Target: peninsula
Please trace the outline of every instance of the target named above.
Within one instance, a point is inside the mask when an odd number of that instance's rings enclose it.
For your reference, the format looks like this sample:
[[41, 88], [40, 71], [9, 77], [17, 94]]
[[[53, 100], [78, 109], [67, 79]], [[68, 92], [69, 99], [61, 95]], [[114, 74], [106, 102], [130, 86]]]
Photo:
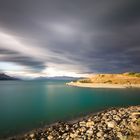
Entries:
[[140, 88], [140, 73], [128, 72], [127, 73], [117, 74], [100, 74], [92, 75], [87, 78], [78, 80], [77, 81], [73, 81], [69, 83], [67, 83], [67, 85], [74, 86], [82, 87], [97, 88]]

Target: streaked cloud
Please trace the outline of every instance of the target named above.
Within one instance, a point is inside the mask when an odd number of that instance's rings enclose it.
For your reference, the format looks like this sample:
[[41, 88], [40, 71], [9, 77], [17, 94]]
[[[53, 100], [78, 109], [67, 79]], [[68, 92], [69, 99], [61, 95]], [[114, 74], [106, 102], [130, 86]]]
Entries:
[[[140, 34], [140, 2], [136, 0], [120, 0], [116, 1], [108, 0], [104, 1], [104, 0], [99, 1], [93, 0], [86, 1], [84, 0], [56, 0], [52, 1], [48, 0], [35, 0], [25, 1], [14, 0], [9, 2], [8, 0], [1, 0], [0, 3], [0, 62], [10, 66], [12, 70], [7, 72], [19, 75], [23, 73], [29, 76], [45, 75], [49, 76], [56, 75], [78, 75], [86, 73], [97, 73], [133, 71], [140, 71], [140, 61], [139, 63], [140, 55], [140, 42], [139, 38]], [[0, 71], [7, 71], [2, 66], [0, 65]], [[12, 67], [20, 67], [21, 69], [14, 70]]]

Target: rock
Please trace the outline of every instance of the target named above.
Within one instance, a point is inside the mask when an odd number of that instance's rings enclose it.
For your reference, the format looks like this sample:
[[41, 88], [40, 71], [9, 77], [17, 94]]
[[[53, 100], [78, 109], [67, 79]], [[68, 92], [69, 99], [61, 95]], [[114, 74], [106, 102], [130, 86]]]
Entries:
[[106, 121], [107, 120], [107, 116], [105, 114], [102, 118], [102, 120]]
[[74, 140], [85, 140], [82, 138], [77, 138]]
[[103, 136], [103, 132], [98, 131], [100, 132], [97, 133], [97, 137], [102, 138]]
[[137, 132], [139, 132], [140, 134], [140, 118], [138, 122], [137, 120], [133, 122], [134, 121], [130, 122], [130, 126], [132, 130], [132, 131]]
[[70, 133], [70, 137], [72, 138], [76, 138], [77, 136], [77, 134], [75, 133]]
[[69, 129], [69, 125], [66, 125], [65, 130], [68, 131], [69, 131], [70, 127]]
[[113, 115], [113, 119], [117, 120], [115, 121], [120, 121], [122, 119], [117, 115]]
[[68, 137], [67, 135], [66, 140], [69, 140], [69, 136]]
[[87, 139], [86, 135], [83, 135], [81, 136], [83, 140], [86, 140]]
[[66, 139], [67, 137], [67, 133], [64, 133], [62, 136], [63, 139]]
[[30, 135], [30, 138], [34, 138], [35, 136], [34, 132], [33, 134], [32, 132]]
[[118, 138], [122, 138], [122, 133], [121, 132], [117, 132], [117, 136]]
[[86, 122], [84, 121], [78, 123], [80, 124], [78, 125], [82, 126], [86, 126]]
[[86, 130], [86, 128], [84, 127], [82, 127], [80, 128], [79, 129], [80, 132], [85, 132]]
[[53, 137], [54, 136], [50, 135], [46, 138], [48, 138], [48, 140], [53, 140]]
[[93, 130], [92, 129], [88, 129], [86, 132], [88, 136], [92, 136], [93, 134]]
[[86, 127], [91, 127], [95, 124], [94, 123], [93, 121], [89, 121], [86, 123]]
[[107, 126], [110, 128], [114, 128], [116, 125], [117, 124], [113, 121], [109, 121], [111, 122], [106, 122]]
[[116, 115], [117, 113], [117, 111], [116, 110], [112, 110], [112, 114]]
[[107, 134], [104, 134], [104, 138], [107, 138]]

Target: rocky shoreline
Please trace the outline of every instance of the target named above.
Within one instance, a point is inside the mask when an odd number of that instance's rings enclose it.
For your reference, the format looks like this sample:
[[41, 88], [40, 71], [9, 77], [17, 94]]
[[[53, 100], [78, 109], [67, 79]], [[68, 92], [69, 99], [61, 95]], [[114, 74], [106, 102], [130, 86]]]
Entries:
[[7, 139], [10, 140], [140, 140], [140, 106], [130, 106], [132, 107], [120, 108], [112, 108], [96, 114], [92, 114], [86, 117], [82, 117], [84, 118], [71, 122], [60, 122], [50, 126], [34, 130], [23, 135], [10, 138]]

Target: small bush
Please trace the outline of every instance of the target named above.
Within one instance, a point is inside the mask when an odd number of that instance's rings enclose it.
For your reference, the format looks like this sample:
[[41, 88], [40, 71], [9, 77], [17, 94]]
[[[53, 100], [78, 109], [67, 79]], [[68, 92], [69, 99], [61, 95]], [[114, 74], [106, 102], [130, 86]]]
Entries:
[[112, 81], [110, 80], [106, 81], [103, 83], [112, 83]]
[[137, 73], [133, 72], [129, 72], [131, 73], [128, 73], [128, 75], [135, 75]]
[[135, 75], [136, 77], [140, 77], [140, 73], [136, 73]]
[[82, 79], [77, 82], [84, 83], [92, 83], [91, 79]]
[[140, 77], [140, 73], [139, 73], [132, 72], [128, 73], [128, 75], [133, 76]]

